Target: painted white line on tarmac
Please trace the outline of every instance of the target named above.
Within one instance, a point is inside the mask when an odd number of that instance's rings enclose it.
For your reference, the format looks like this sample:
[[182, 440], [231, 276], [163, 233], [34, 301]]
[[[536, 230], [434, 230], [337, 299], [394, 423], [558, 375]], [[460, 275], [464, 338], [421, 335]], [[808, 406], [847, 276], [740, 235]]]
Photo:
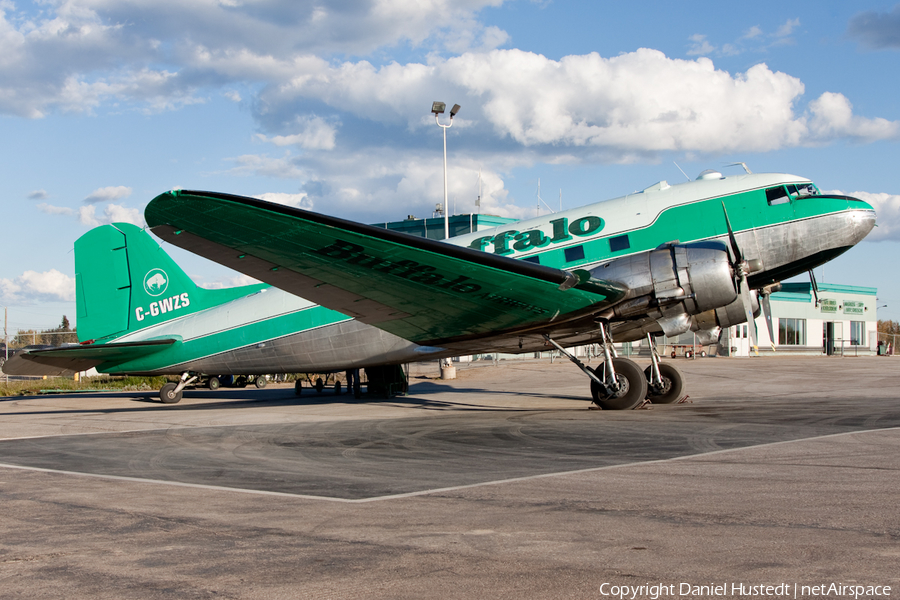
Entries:
[[647, 461], [640, 461], [596, 467], [495, 480], [470, 484], [429, 489], [412, 492], [357, 499], [352, 499], [252, 489], [181, 482], [63, 470], [0, 463], [1, 468], [95, 478], [136, 483], [175, 486], [207, 490], [292, 498], [356, 504], [414, 497], [439, 493], [457, 491], [485, 486], [506, 484], [546, 478], [581, 474], [628, 467], [659, 464], [754, 449], [861, 434], [898, 431], [900, 427], [891, 427], [847, 432], [733, 448]]

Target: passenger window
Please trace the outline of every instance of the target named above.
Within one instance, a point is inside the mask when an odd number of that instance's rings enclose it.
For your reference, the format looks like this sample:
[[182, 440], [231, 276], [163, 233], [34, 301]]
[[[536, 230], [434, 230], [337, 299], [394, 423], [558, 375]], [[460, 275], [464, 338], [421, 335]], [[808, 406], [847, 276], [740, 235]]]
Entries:
[[767, 201], [770, 206], [789, 202], [789, 197], [784, 187], [781, 186], [766, 189], [766, 193]]
[[610, 249], [613, 252], [629, 249], [630, 247], [630, 243], [627, 235], [624, 235], [615, 237], [609, 239]]
[[535, 255], [537, 256], [532, 256], [521, 259], [526, 262], [530, 262], [536, 264], [540, 264], [540, 261], [539, 256]]
[[582, 260], [585, 258], [584, 247], [579, 245], [574, 247], [566, 248], [564, 252], [565, 252], [565, 258], [566, 262], [573, 262], [578, 260]]

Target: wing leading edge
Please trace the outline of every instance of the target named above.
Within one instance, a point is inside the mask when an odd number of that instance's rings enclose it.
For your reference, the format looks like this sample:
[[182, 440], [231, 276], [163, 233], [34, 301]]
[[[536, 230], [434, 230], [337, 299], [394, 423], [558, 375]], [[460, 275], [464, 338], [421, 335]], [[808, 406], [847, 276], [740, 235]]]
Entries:
[[568, 272], [246, 197], [207, 192], [176, 190], [159, 195], [145, 208], [145, 219], [154, 233], [166, 241], [282, 289], [424, 346], [532, 329], [600, 310], [622, 299], [628, 290], [617, 284], [591, 279], [586, 272]]

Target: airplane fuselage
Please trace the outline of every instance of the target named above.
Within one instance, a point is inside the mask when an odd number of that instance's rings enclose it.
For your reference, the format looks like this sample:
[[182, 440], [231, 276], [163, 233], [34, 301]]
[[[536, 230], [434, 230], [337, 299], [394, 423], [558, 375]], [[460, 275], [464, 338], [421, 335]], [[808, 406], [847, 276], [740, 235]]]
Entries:
[[[581, 270], [592, 272], [623, 258], [652, 251], [667, 243], [728, 242], [726, 211], [738, 244], [759, 268], [749, 276], [750, 287], [760, 287], [802, 273], [829, 260], [858, 243], [874, 225], [875, 211], [866, 203], [849, 197], [821, 195], [808, 179], [782, 174], [751, 174], [727, 177], [715, 175], [675, 186], [662, 182], [634, 194], [449, 239], [450, 243], [570, 271]], [[461, 344], [437, 348], [424, 347], [272, 287], [215, 307], [152, 325], [114, 339], [117, 343], [178, 336], [181, 341], [168, 350], [123, 363], [104, 365], [104, 372], [141, 374], [194, 372], [244, 374], [284, 372], [314, 372], [406, 362], [478, 351], [528, 351], [541, 348], [535, 339], [515, 344], [500, 340], [480, 346]], [[638, 327], [613, 329], [616, 340], [637, 339], [647, 332], [647, 322]], [[590, 342], [593, 334], [573, 332], [562, 344], [573, 345]]]

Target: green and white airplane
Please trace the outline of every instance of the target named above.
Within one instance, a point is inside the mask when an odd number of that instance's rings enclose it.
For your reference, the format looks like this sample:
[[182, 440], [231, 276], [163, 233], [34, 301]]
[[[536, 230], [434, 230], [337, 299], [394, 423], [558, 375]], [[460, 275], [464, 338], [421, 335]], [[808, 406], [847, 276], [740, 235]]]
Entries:
[[[157, 196], [146, 208], [145, 217], [151, 231], [163, 240], [258, 279], [262, 284], [222, 290], [199, 289], [144, 230], [128, 224], [105, 225], [91, 230], [75, 242], [78, 346], [23, 351], [6, 364], [8, 374], [48, 373], [48, 369], [79, 371], [92, 368], [111, 374], [180, 374], [182, 381], [165, 385], [159, 393], [163, 403], [179, 402], [183, 388], [203, 374], [242, 374], [340, 371], [487, 352], [520, 353], [559, 348], [590, 377], [591, 399], [604, 409], [630, 409], [646, 400], [665, 404], [683, 397], [684, 381], [678, 370], [651, 352], [651, 365], [645, 370], [615, 354], [613, 342], [630, 341], [693, 331], [710, 344], [721, 328], [752, 320], [781, 280], [812, 270], [860, 242], [876, 223], [871, 205], [847, 196], [823, 195], [810, 180], [787, 174], [755, 174], [725, 176], [709, 170], [694, 181], [672, 185], [663, 181], [634, 194], [442, 241], [421, 238], [256, 199], [211, 192], [175, 190]], [[590, 343], [602, 345], [603, 364], [591, 370], [564, 349]]]

